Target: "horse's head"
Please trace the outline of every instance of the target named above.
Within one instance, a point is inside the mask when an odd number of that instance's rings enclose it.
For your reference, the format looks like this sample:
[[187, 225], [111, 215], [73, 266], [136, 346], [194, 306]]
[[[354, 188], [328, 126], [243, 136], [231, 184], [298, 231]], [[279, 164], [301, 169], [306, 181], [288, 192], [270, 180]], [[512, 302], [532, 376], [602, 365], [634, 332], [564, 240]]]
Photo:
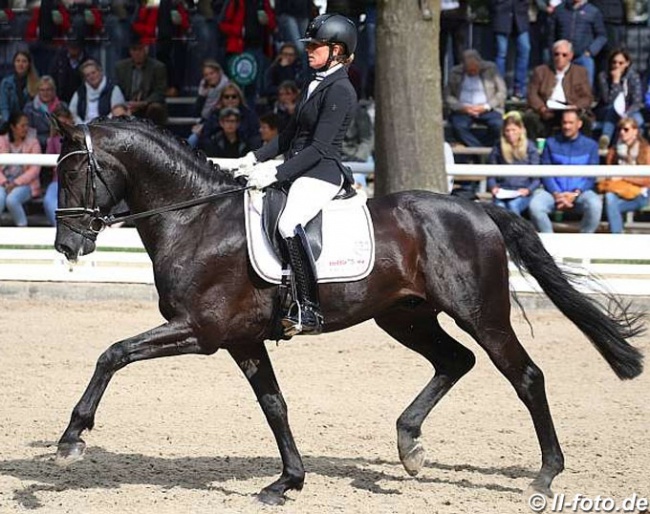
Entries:
[[57, 164], [57, 170], [59, 185], [57, 217], [57, 229], [55, 243], [56, 250], [64, 254], [68, 260], [75, 260], [78, 256], [88, 254], [94, 251], [97, 234], [105, 227], [105, 217], [124, 195], [125, 187], [125, 175], [123, 165], [108, 152], [102, 141], [110, 139], [110, 132], [102, 130], [101, 123], [94, 125], [68, 126], [54, 122], [62, 136], [61, 152]]

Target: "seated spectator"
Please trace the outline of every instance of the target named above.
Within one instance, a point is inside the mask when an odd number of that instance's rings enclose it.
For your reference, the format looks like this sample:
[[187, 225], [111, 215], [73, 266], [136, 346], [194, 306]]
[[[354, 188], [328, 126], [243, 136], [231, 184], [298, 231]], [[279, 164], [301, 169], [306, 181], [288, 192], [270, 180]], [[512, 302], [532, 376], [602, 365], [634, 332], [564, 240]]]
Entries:
[[[593, 189], [595, 181], [593, 177], [549, 177], [541, 179], [544, 187], [535, 192], [529, 206], [530, 217], [539, 232], [553, 232], [553, 226], [548, 216], [555, 211], [575, 211], [582, 214], [580, 232], [591, 233], [596, 232], [602, 213], [602, 201]], [[547, 140], [541, 159], [541, 164], [563, 165], [599, 165], [598, 144], [581, 133], [582, 122], [578, 113], [572, 109], [562, 113], [562, 133]]]
[[607, 36], [603, 16], [599, 9], [585, 0], [564, 0], [555, 9], [549, 20], [549, 47], [557, 40], [567, 40], [572, 42], [574, 50], [573, 62], [585, 67], [590, 85], [593, 89], [595, 76], [595, 64], [594, 60], [600, 53], [607, 42]]
[[165, 99], [165, 93], [167, 89], [167, 70], [164, 64], [148, 56], [148, 47], [136, 38], [129, 47], [129, 58], [118, 61], [115, 71], [116, 82], [122, 91], [134, 116], [149, 119], [159, 126], [165, 126], [168, 115]]
[[238, 131], [241, 117], [238, 108], [225, 107], [219, 113], [219, 122], [221, 130], [216, 132], [209, 138], [202, 138], [200, 144], [199, 148], [205, 152], [208, 157], [233, 158], [240, 158], [247, 154], [250, 150], [246, 143], [241, 137]]
[[299, 57], [296, 44], [292, 42], [284, 42], [281, 46], [277, 56], [267, 70], [265, 84], [265, 91], [270, 103], [274, 102], [278, 97], [278, 89], [285, 81], [290, 81], [296, 84], [303, 84], [303, 79], [302, 72], [303, 66]]
[[529, 138], [534, 139], [551, 136], [555, 128], [559, 127], [562, 112], [567, 109], [577, 109], [586, 114], [582, 117], [582, 123], [586, 128], [593, 97], [592, 91], [585, 67], [570, 63], [573, 56], [572, 44], [564, 39], [555, 42], [552, 53], [553, 65], [543, 64], [534, 69], [528, 88], [528, 102], [529, 110], [525, 113], [524, 120]]
[[631, 117], [635, 119], [639, 127], [643, 126], [644, 120], [641, 111], [643, 104], [643, 89], [640, 77], [632, 65], [630, 55], [627, 50], [622, 49], [613, 51], [608, 61], [608, 69], [599, 73], [598, 77], [599, 105], [597, 109], [597, 119], [603, 122], [602, 133], [598, 145], [603, 149], [607, 148], [613, 138], [615, 127], [620, 119], [626, 117]]
[[202, 71], [203, 75], [198, 87], [198, 93], [195, 103], [195, 115], [200, 118], [200, 121], [192, 127], [192, 133], [188, 139], [188, 143], [193, 147], [197, 146], [200, 134], [204, 124], [216, 106], [222, 91], [230, 82], [228, 78], [223, 71], [222, 67], [215, 61], [209, 60], [204, 62]]
[[113, 106], [118, 104], [125, 103], [125, 98], [120, 88], [104, 75], [102, 68], [95, 60], [87, 60], [81, 67], [81, 72], [84, 79], [84, 82], [74, 94], [70, 103], [70, 109], [77, 124], [89, 122], [96, 118], [109, 115]]
[[56, 87], [53, 78], [47, 75], [40, 78], [38, 86], [38, 92], [34, 99], [25, 106], [24, 112], [28, 119], [29, 126], [35, 129], [42, 151], [45, 151], [47, 140], [50, 134], [50, 121], [48, 117], [61, 103], [56, 92]]
[[[635, 211], [647, 206], [649, 201], [648, 194], [648, 188], [650, 188], [650, 177], [614, 177], [598, 181], [598, 191], [605, 194], [606, 215], [611, 233], [623, 233], [623, 213]], [[617, 143], [614, 147], [610, 148], [606, 160], [607, 165], [650, 165], [650, 145], [640, 134], [640, 130], [635, 118], [622, 118], [618, 124], [619, 132]]]
[[11, 115], [17, 112], [22, 113], [28, 102], [36, 95], [38, 86], [38, 75], [33, 66], [31, 55], [25, 51], [19, 50], [14, 54], [12, 62], [14, 71], [2, 79], [0, 83], [0, 126], [9, 120]]
[[300, 91], [295, 82], [291, 81], [285, 81], [278, 87], [278, 98], [274, 105], [273, 112], [278, 116], [279, 126], [279, 130], [281, 133], [288, 124], [295, 112], [298, 102], [300, 94]]
[[272, 112], [268, 112], [261, 116], [259, 120], [260, 126], [259, 130], [261, 138], [263, 144], [266, 144], [272, 140], [279, 133], [278, 126], [278, 118], [276, 114]]
[[217, 132], [221, 130], [219, 119], [219, 114], [220, 110], [226, 107], [237, 108], [240, 113], [240, 119], [239, 132], [242, 139], [250, 149], [258, 149], [261, 145], [261, 140], [259, 132], [259, 119], [255, 111], [249, 108], [245, 101], [241, 89], [234, 83], [230, 83], [223, 89], [215, 106], [205, 123], [199, 137], [199, 146], [202, 146], [201, 140], [210, 138]]
[[[526, 131], [521, 114], [517, 111], [511, 111], [504, 116], [504, 123], [500, 142], [493, 148], [488, 160], [489, 164], [504, 165], [510, 164], [523, 165], [527, 164], [536, 165], [540, 162], [539, 153], [534, 143], [527, 139]], [[487, 188], [492, 193], [494, 203], [520, 216], [529, 206], [532, 194], [540, 186], [540, 180], [536, 178], [522, 177], [489, 177], [487, 181]]]
[[[40, 195], [40, 166], [30, 165], [6, 165], [0, 167], [0, 214], [4, 211], [6, 206], [13, 219], [15, 226], [22, 227], [27, 226], [28, 222], [24, 206], [27, 201]], [[29, 137], [29, 127], [27, 115], [16, 111], [8, 118], [8, 133], [0, 137], [0, 153], [27, 154], [25, 153], [41, 154], [41, 149], [37, 137]]]
[[[56, 226], [55, 212], [58, 205], [58, 179], [56, 167], [53, 167], [52, 180], [47, 186], [43, 200], [43, 205], [44, 211], [50, 225]], [[61, 103], [53, 112], [52, 114], [60, 123], [68, 125], [74, 125], [74, 118], [72, 114], [65, 104]], [[47, 154], [61, 154], [61, 136], [52, 127], [51, 133], [47, 140], [46, 149]]]
[[65, 47], [59, 49], [49, 68], [50, 75], [52, 76], [57, 86], [58, 97], [64, 102], [69, 103], [73, 95], [82, 84], [83, 80], [80, 70], [80, 66], [90, 58], [84, 49], [82, 41], [75, 39], [70, 39], [66, 41]]
[[[374, 125], [371, 117], [369, 111], [372, 106], [371, 102], [367, 100], [360, 100], [343, 140], [342, 147], [342, 157], [344, 162], [355, 162], [372, 163], [374, 150]], [[355, 187], [360, 188], [366, 188], [367, 184], [366, 175], [362, 173], [354, 173]]]
[[[498, 140], [503, 122], [502, 117], [504, 110], [506, 94], [506, 87], [503, 79], [499, 74], [494, 63], [484, 61], [476, 50], [466, 50], [463, 54], [463, 63], [452, 68], [447, 86], [445, 90], [445, 102], [450, 111], [449, 120], [455, 134], [463, 144], [470, 147], [491, 146]], [[480, 141], [470, 128], [473, 123], [488, 125], [488, 139], [484, 142]]]

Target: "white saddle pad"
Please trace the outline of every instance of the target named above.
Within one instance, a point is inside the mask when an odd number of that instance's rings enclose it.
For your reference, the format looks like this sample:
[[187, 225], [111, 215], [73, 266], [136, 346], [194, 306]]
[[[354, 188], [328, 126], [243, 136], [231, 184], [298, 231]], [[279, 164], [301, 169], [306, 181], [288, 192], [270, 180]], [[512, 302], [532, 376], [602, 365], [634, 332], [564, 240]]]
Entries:
[[[366, 203], [367, 198], [364, 192], [359, 192], [353, 197], [346, 200], [338, 200], [330, 202], [323, 211], [322, 233], [323, 237], [321, 254], [316, 263], [318, 283], [357, 281], [369, 275], [374, 266], [375, 250], [374, 232], [371, 218]], [[253, 268], [258, 275], [267, 282], [277, 284], [281, 283], [282, 267], [263, 231], [261, 218], [263, 194], [250, 189], [245, 196], [245, 212], [248, 252], [249, 258]]]

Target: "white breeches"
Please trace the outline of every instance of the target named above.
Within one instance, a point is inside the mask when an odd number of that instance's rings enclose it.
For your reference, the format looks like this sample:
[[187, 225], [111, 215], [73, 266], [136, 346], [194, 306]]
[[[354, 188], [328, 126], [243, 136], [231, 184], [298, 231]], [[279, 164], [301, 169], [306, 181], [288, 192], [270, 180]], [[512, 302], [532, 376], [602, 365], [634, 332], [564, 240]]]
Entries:
[[304, 226], [317, 215], [319, 211], [333, 199], [339, 191], [343, 183], [343, 176], [341, 176], [341, 183], [337, 185], [318, 179], [303, 176], [299, 178], [290, 186], [286, 206], [280, 218], [278, 228], [280, 233], [283, 238], [292, 237], [295, 235], [294, 230], [296, 226], [300, 225]]

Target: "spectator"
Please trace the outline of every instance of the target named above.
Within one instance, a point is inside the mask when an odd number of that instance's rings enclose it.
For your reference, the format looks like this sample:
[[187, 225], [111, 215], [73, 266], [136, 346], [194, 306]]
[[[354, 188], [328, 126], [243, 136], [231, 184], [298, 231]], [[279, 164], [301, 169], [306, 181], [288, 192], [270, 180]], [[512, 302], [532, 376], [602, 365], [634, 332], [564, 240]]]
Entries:
[[273, 112], [275, 112], [278, 117], [279, 123], [279, 130], [281, 133], [288, 124], [295, 112], [298, 102], [300, 94], [300, 90], [294, 81], [285, 81], [278, 87], [278, 98], [274, 106]]
[[278, 125], [278, 118], [276, 114], [272, 112], [268, 112], [261, 116], [259, 120], [260, 124], [260, 128], [259, 130], [261, 138], [263, 144], [266, 144], [279, 134]]
[[[273, 34], [277, 27], [274, 11], [269, 0], [231, 0], [225, 6], [223, 16], [219, 24], [219, 28], [226, 38], [226, 59], [235, 71], [230, 77], [244, 86], [245, 94], [248, 104], [254, 108], [258, 94], [262, 89], [262, 81], [268, 65], [268, 61], [273, 55]], [[249, 55], [254, 59], [255, 63], [250, 62], [243, 66], [238, 66], [236, 60], [243, 62]]]
[[[504, 122], [501, 139], [492, 150], [488, 160], [489, 164], [502, 165], [509, 165], [513, 164], [520, 165], [537, 165], [540, 161], [539, 153], [534, 143], [528, 139], [521, 114], [517, 111], [511, 111], [504, 116]], [[487, 181], [487, 188], [491, 192], [494, 203], [520, 216], [529, 206], [533, 192], [540, 186], [540, 180], [536, 178], [522, 177], [489, 177]]]
[[140, 40], [136, 38], [132, 42], [129, 48], [130, 57], [119, 61], [116, 65], [115, 75], [117, 84], [123, 93], [134, 116], [151, 120], [157, 125], [162, 126], [166, 124], [168, 114], [165, 102], [165, 94], [167, 87], [167, 72], [165, 64], [148, 56], [148, 47]]
[[[292, 43], [294, 49], [304, 52], [304, 47], [303, 43], [299, 41], [305, 33], [310, 19], [312, 15], [311, 11], [312, 7], [312, 0], [275, 0], [274, 9], [280, 34], [280, 40], [287, 43]], [[295, 77], [284, 77], [276, 83], [278, 84], [284, 80], [295, 80]], [[280, 49], [281, 54], [284, 44]]]
[[27, 51], [19, 50], [14, 55], [12, 61], [14, 71], [9, 75], [3, 78], [0, 84], [0, 125], [6, 123], [14, 113], [22, 113], [28, 102], [36, 95], [38, 88], [38, 75], [32, 64], [31, 56]]
[[488, 129], [488, 135], [487, 146], [492, 146], [498, 140], [503, 122], [502, 117], [504, 110], [506, 94], [506, 87], [503, 79], [499, 74], [494, 63], [484, 61], [476, 50], [471, 49], [463, 52], [463, 63], [454, 67], [451, 72], [445, 92], [445, 101], [451, 113], [449, 119], [455, 134], [464, 145], [471, 147], [485, 146], [472, 131], [471, 124], [476, 123], [487, 125]]
[[230, 82], [228, 78], [224, 73], [222, 67], [215, 61], [209, 60], [203, 63], [203, 77], [199, 84], [197, 97], [195, 103], [195, 115], [200, 118], [199, 122], [192, 127], [192, 133], [188, 139], [188, 143], [193, 147], [197, 146], [200, 134], [204, 124], [215, 107], [223, 90]]
[[125, 103], [125, 98], [120, 88], [104, 75], [102, 68], [98, 63], [92, 60], [88, 60], [81, 67], [81, 72], [85, 81], [74, 94], [70, 103], [70, 109], [77, 124], [90, 122], [92, 120], [101, 116], [108, 116], [111, 112], [112, 107], [121, 103]]
[[299, 57], [297, 46], [293, 43], [283, 43], [276, 58], [267, 70], [266, 77], [265, 93], [271, 103], [275, 101], [277, 97], [279, 86], [286, 81], [290, 81], [299, 84], [303, 84], [302, 69], [303, 66]]
[[553, 46], [553, 66], [546, 64], [540, 65], [534, 69], [528, 88], [528, 104], [529, 108], [524, 117], [528, 135], [532, 140], [541, 137], [549, 137], [555, 127], [560, 125], [561, 113], [566, 109], [578, 109], [585, 113], [582, 122], [586, 124], [593, 99], [593, 95], [585, 67], [570, 63], [573, 56], [572, 46], [570, 42], [565, 40], [558, 40]]
[[73, 95], [82, 84], [83, 80], [80, 70], [81, 64], [90, 58], [84, 49], [82, 41], [75, 39], [68, 39], [64, 47], [58, 50], [49, 68], [50, 74], [53, 78], [57, 86], [58, 95], [61, 101], [69, 103]]
[[[53, 167], [52, 180], [48, 185], [43, 200], [43, 205], [44, 211], [50, 225], [56, 226], [55, 212], [58, 204], [58, 179], [56, 167]], [[51, 113], [61, 124], [74, 125], [74, 119], [72, 114], [68, 108], [62, 103]], [[61, 150], [61, 136], [51, 128], [51, 133], [47, 140], [46, 149], [46, 154], [60, 154]]]
[[586, 68], [590, 84], [593, 88], [595, 75], [595, 59], [607, 43], [607, 37], [602, 13], [598, 8], [588, 3], [588, 0], [564, 0], [564, 2], [557, 6], [550, 19], [549, 47], [554, 41], [565, 39], [572, 42], [574, 50], [574, 62]]
[[[605, 194], [606, 215], [611, 233], [623, 233], [623, 213], [635, 211], [648, 205], [648, 188], [650, 188], [650, 177], [615, 177], [602, 180], [598, 182], [598, 191]], [[606, 161], [607, 165], [650, 165], [650, 145], [640, 134], [639, 127], [635, 118], [625, 117], [618, 122], [619, 134], [617, 145], [609, 149]]]
[[245, 141], [248, 147], [255, 150], [261, 146], [261, 141], [259, 131], [259, 120], [255, 111], [249, 108], [245, 101], [241, 90], [235, 83], [229, 83], [222, 91], [218, 101], [204, 125], [199, 138], [199, 145], [201, 145], [201, 140], [210, 138], [217, 132], [221, 130], [219, 119], [219, 111], [225, 107], [238, 108], [240, 115], [240, 119], [239, 132], [243, 141]]
[[202, 138], [199, 148], [205, 152], [209, 157], [230, 158], [239, 158], [244, 156], [251, 150], [246, 143], [241, 137], [238, 131], [241, 117], [238, 109], [227, 107], [219, 110], [219, 122], [221, 130], [214, 133], [208, 138]]
[[460, 64], [462, 59], [462, 55], [467, 46], [468, 16], [468, 4], [467, 0], [441, 0], [439, 48], [439, 56], [444, 85], [447, 81], [446, 71], [450, 66], [445, 65], [449, 47], [449, 41], [451, 38], [451, 65], [454, 66]]
[[[8, 165], [0, 167], [0, 213], [4, 212], [5, 208], [9, 211], [16, 226], [21, 227], [27, 226], [28, 222], [24, 206], [27, 201], [40, 195], [40, 182], [39, 178], [40, 166], [30, 165]], [[21, 112], [15, 110], [10, 116], [8, 122], [9, 129], [8, 133], [0, 137], [0, 153], [28, 154], [26, 153], [41, 154], [41, 149], [37, 138], [29, 136], [29, 126], [27, 116]]]
[[513, 34], [516, 39], [516, 55], [514, 75], [513, 94], [516, 100], [526, 98], [529, 64], [531, 47], [530, 36], [529, 8], [530, 0], [494, 0], [490, 5], [492, 24], [492, 29], [495, 35], [497, 51], [496, 60], [497, 69], [502, 77], [506, 79], [506, 64], [508, 56], [509, 39]]
[[50, 121], [48, 116], [62, 103], [57, 96], [56, 87], [53, 78], [46, 75], [39, 79], [37, 94], [24, 108], [24, 112], [28, 119], [29, 126], [36, 130], [38, 140], [41, 145], [41, 150], [45, 151], [47, 140], [50, 134]]
[[[374, 150], [374, 128], [373, 121], [369, 112], [373, 106], [371, 101], [367, 100], [360, 100], [357, 104], [356, 109], [342, 143], [342, 158], [344, 162], [353, 162], [372, 163]], [[355, 187], [365, 189], [367, 185], [366, 175], [362, 173], [354, 173]]]
[[602, 14], [606, 33], [607, 41], [606, 45], [599, 54], [598, 64], [597, 68], [603, 70], [607, 69], [607, 57], [616, 49], [625, 47], [625, 8], [623, 0], [592, 0], [592, 4], [600, 10]]
[[621, 118], [630, 117], [636, 120], [637, 126], [643, 127], [644, 121], [641, 111], [643, 107], [643, 88], [640, 77], [632, 65], [630, 55], [627, 50], [622, 49], [613, 51], [608, 60], [608, 69], [599, 73], [598, 79], [599, 91], [599, 105], [597, 109], [597, 118], [603, 122], [602, 134], [599, 141], [599, 146], [604, 149], [608, 147], [613, 136], [616, 125]]
[[549, 25], [549, 19], [558, 4], [561, 3], [560, 0], [534, 0], [530, 13], [531, 31], [530, 29], [531, 51], [531, 66], [535, 67], [543, 63], [550, 62], [550, 53], [548, 43], [549, 37], [548, 33]]
[[[595, 180], [591, 177], [552, 177], [541, 179], [544, 187], [535, 192], [529, 206], [530, 217], [539, 232], [553, 232], [553, 227], [548, 215], [555, 211], [574, 211], [582, 214], [580, 232], [591, 233], [596, 232], [602, 213], [602, 201], [593, 189]], [[567, 110], [562, 113], [562, 134], [547, 139], [541, 160], [542, 164], [562, 165], [599, 165], [598, 144], [581, 133], [582, 122], [576, 110]]]

